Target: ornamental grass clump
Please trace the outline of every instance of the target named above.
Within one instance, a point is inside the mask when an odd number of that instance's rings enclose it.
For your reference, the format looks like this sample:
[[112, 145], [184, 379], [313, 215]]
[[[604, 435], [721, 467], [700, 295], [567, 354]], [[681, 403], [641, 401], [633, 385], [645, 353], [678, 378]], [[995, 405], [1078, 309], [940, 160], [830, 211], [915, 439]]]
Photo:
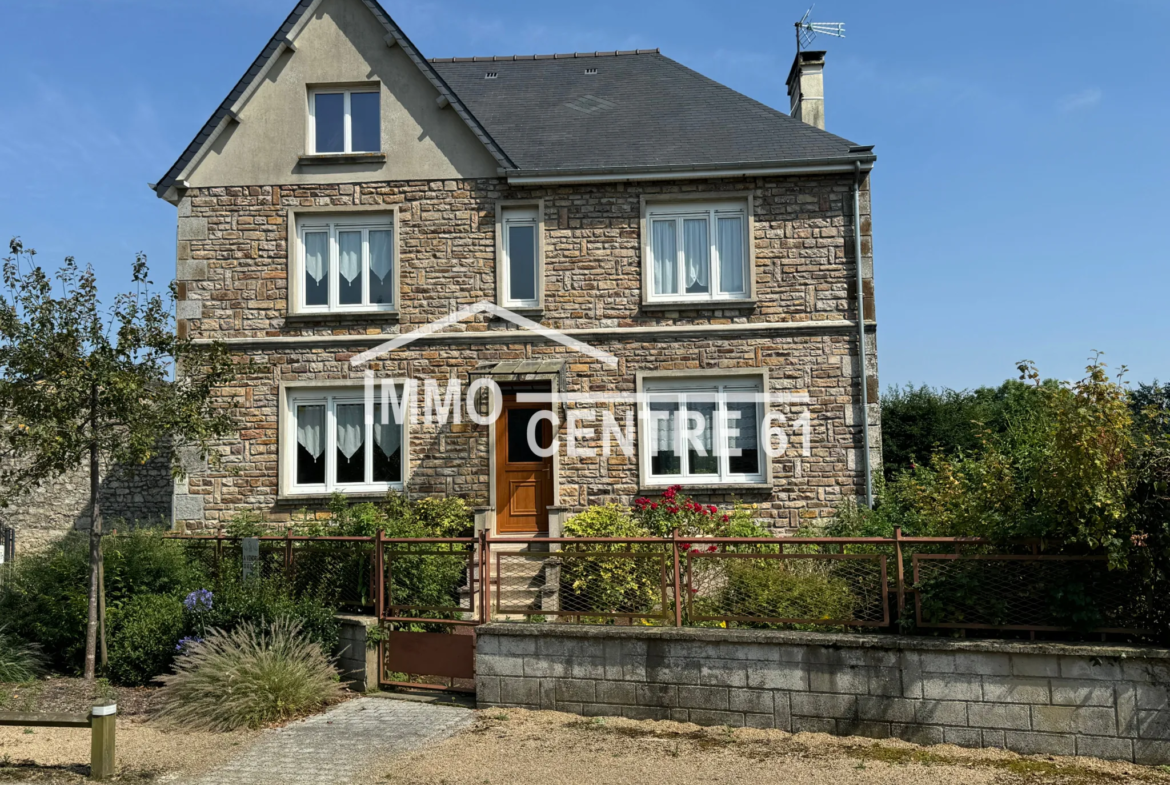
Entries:
[[34, 680], [43, 669], [43, 661], [39, 650], [36, 646], [27, 643], [8, 632], [4, 626], [0, 626], [0, 683], [20, 683]]
[[204, 640], [185, 639], [183, 649], [175, 659], [174, 673], [158, 678], [163, 684], [158, 719], [186, 729], [220, 731], [259, 727], [287, 720], [319, 709], [341, 697], [342, 687], [335, 667], [318, 646], [303, 634], [298, 623], [281, 619], [270, 625], [258, 625], [247, 622], [228, 632], [213, 628]]

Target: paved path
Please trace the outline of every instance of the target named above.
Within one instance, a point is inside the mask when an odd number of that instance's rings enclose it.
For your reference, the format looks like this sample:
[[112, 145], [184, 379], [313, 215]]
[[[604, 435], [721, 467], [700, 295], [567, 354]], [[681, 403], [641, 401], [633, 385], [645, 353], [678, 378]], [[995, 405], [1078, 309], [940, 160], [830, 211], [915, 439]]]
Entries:
[[351, 782], [365, 771], [392, 756], [449, 737], [472, 722], [473, 714], [470, 710], [433, 704], [381, 698], [355, 698], [323, 713], [278, 729], [269, 731], [237, 758], [222, 766], [195, 779], [192, 785], [293, 785], [331, 785]]

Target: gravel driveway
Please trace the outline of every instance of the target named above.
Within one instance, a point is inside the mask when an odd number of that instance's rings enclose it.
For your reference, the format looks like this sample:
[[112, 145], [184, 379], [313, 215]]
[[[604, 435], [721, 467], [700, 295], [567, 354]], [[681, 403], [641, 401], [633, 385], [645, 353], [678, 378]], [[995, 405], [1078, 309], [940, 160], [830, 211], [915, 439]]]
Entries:
[[642, 722], [611, 718], [588, 719], [560, 713], [492, 710], [479, 713], [475, 727], [450, 739], [404, 755], [381, 771], [381, 781], [401, 785], [596, 785], [616, 783], [666, 785], [799, 783], [803, 785], [931, 785], [942, 783], [983, 785], [1144, 783], [1170, 783], [1170, 772], [1128, 764], [1082, 759], [1027, 757], [996, 750], [967, 750], [947, 745], [925, 748], [898, 741], [880, 741], [804, 733], [795, 735], [773, 730], [710, 728], [670, 722]]

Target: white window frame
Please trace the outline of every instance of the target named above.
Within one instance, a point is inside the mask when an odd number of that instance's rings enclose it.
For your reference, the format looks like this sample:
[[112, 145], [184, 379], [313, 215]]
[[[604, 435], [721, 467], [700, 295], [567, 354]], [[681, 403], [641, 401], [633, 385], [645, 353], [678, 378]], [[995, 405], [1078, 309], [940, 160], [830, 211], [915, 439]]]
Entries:
[[[541, 280], [542, 266], [540, 256], [541, 246], [539, 213], [536, 205], [522, 207], [505, 207], [502, 220], [503, 239], [503, 253], [500, 273], [503, 279], [502, 283], [504, 296], [502, 305], [511, 308], [539, 308], [541, 301]], [[510, 229], [516, 226], [531, 226], [533, 230], [533, 253], [534, 297], [529, 299], [517, 299], [512, 297], [510, 289], [511, 281], [510, 267], [511, 249], [511, 240]]]
[[[496, 201], [495, 210], [496, 294], [496, 303], [503, 307], [537, 315], [543, 310], [545, 293], [545, 254], [544, 224], [545, 206], [543, 198], [529, 199], [501, 199]], [[535, 226], [536, 258], [536, 280], [535, 299], [517, 300], [510, 298], [510, 286], [508, 262], [508, 225], [529, 224]]]
[[[770, 460], [764, 449], [765, 433], [763, 427], [765, 409], [762, 398], [767, 385], [766, 377], [752, 374], [726, 377], [694, 378], [648, 377], [641, 385], [639, 416], [641, 424], [639, 458], [642, 468], [642, 485], [646, 487], [667, 487], [674, 484], [708, 486], [770, 483]], [[680, 457], [680, 474], [654, 474], [652, 460], [656, 436], [650, 412], [651, 398], [658, 395], [680, 396], [680, 405], [685, 405], [686, 396], [690, 395], [708, 402], [713, 398], [716, 404], [715, 414], [713, 419], [715, 430], [712, 440], [713, 449], [719, 454], [719, 470], [717, 474], [692, 474], [688, 472], [686, 451], [687, 447], [680, 429], [676, 427], [677, 453]], [[752, 474], [733, 474], [730, 470], [730, 453], [727, 443], [729, 424], [727, 405], [729, 394], [751, 395], [756, 397], [756, 408], [758, 471]]]
[[[281, 449], [286, 467], [287, 495], [322, 495], [336, 492], [351, 493], [384, 493], [390, 490], [404, 490], [409, 458], [407, 423], [401, 423], [400, 480], [396, 482], [373, 482], [373, 452], [375, 448], [372, 422], [365, 423], [365, 477], [372, 479], [358, 483], [336, 483], [336, 409], [339, 404], [365, 404], [364, 390], [360, 388], [333, 388], [311, 387], [287, 391], [287, 424], [282, 433]], [[325, 484], [297, 484], [297, 408], [306, 405], [322, 405], [326, 406], [324, 459], [325, 463]], [[399, 388], [395, 393], [401, 397], [403, 391]]]
[[[339, 313], [396, 311], [398, 306], [399, 288], [397, 225], [393, 216], [364, 217], [348, 215], [327, 217], [298, 216], [296, 220], [297, 238], [294, 271], [296, 278], [296, 313]], [[362, 302], [358, 304], [340, 304], [339, 233], [347, 231], [362, 231], [361, 275], [362, 279]], [[307, 305], [305, 234], [323, 231], [328, 233], [328, 297], [325, 305]], [[370, 303], [369, 231], [391, 231], [391, 303]]]
[[[751, 300], [754, 296], [754, 269], [752, 248], [751, 201], [742, 199], [730, 200], [702, 201], [652, 202], [645, 207], [644, 234], [643, 242], [645, 266], [645, 301], [649, 303], [724, 302]], [[737, 217], [741, 219], [743, 259], [743, 291], [736, 293], [720, 292], [720, 267], [718, 251], [718, 218]], [[684, 219], [707, 219], [708, 245], [708, 291], [704, 293], [686, 293], [683, 233]], [[675, 221], [677, 293], [660, 293], [655, 292], [655, 260], [653, 246], [653, 228], [656, 221]]]
[[[381, 130], [382, 112], [382, 101], [379, 97], [378, 137], [379, 141], [378, 150], [352, 150], [352, 131], [351, 98], [353, 94], [380, 94], [380, 86], [372, 85], [368, 87], [353, 88], [337, 87], [322, 87], [309, 89], [309, 124], [308, 143], [309, 153], [313, 155], [343, 155], [357, 153], [381, 153], [383, 144]], [[317, 152], [316, 147], [316, 98], [318, 94], [343, 94], [343, 151]]]

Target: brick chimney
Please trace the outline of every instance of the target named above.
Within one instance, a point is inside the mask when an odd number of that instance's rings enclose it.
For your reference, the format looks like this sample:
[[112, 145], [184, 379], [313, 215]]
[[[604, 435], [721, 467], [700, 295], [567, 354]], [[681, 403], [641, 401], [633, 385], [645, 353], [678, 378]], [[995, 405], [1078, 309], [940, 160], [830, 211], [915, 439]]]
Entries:
[[821, 129], [825, 128], [823, 73], [826, 51], [798, 51], [787, 80], [787, 88], [790, 99], [790, 115], [795, 118]]

